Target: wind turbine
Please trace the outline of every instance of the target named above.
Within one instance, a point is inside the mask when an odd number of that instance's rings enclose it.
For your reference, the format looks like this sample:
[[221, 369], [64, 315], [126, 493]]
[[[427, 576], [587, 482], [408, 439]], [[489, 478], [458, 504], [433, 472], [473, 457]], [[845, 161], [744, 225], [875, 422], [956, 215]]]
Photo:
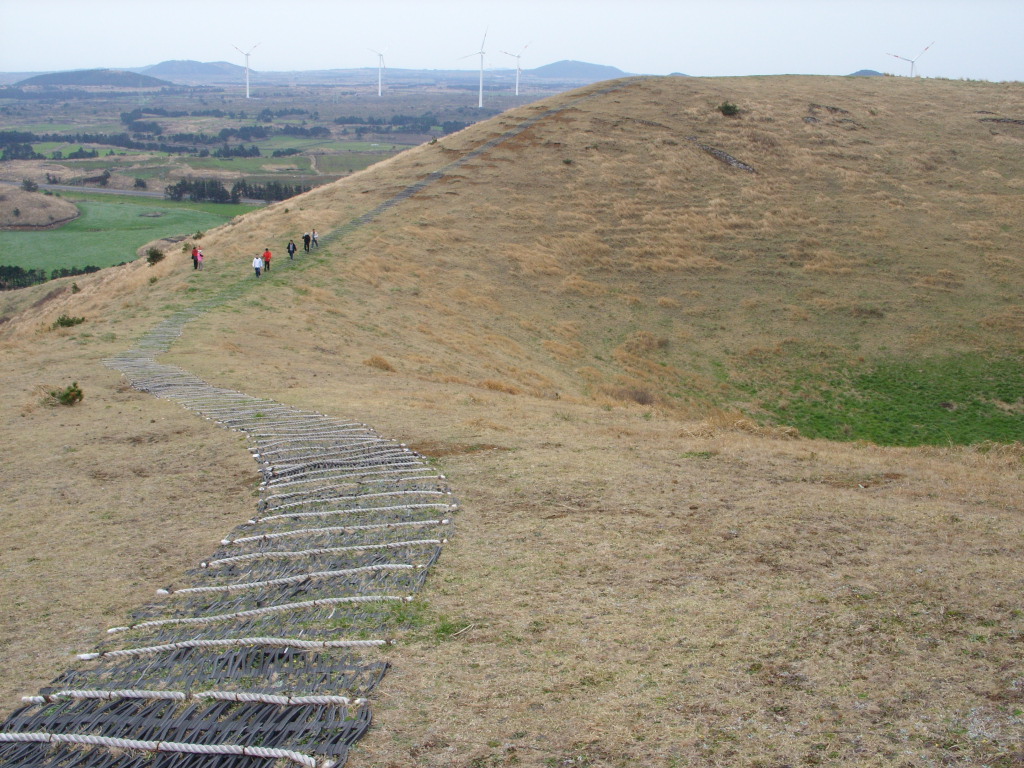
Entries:
[[483, 108], [483, 82], [484, 60], [485, 51], [484, 49], [487, 33], [486, 28], [479, 51], [467, 55], [460, 58], [467, 58], [470, 56], [480, 55], [479, 91], [478, 108]]
[[930, 44], [913, 59], [909, 59], [898, 55], [889, 53], [887, 54], [896, 58], [910, 63], [910, 77], [915, 77], [915, 62], [933, 45], [935, 41], [934, 42]]
[[518, 54], [514, 54], [503, 50], [502, 52], [516, 59], [516, 74], [515, 95], [519, 97], [519, 87], [521, 70], [520, 61], [521, 56], [530, 43], [524, 45]]
[[249, 75], [250, 71], [249, 66], [249, 58], [251, 53], [260, 43], [256, 43], [250, 48], [248, 52], [242, 50], [236, 46], [232, 46], [241, 53], [242, 53], [245, 58], [246, 91], [246, 98], [250, 99], [250, 90]]
[[382, 96], [382, 73], [385, 68], [384, 57], [384, 52], [379, 52], [373, 49], [368, 49], [378, 56], [378, 97]]

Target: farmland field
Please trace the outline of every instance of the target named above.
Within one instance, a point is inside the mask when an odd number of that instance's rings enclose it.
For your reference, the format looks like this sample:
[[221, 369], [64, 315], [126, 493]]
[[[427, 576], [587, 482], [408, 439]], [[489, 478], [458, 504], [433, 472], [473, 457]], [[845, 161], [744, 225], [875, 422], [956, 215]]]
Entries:
[[58, 229], [39, 231], [0, 231], [0, 249], [3, 265], [34, 269], [81, 268], [88, 265], [103, 267], [134, 260], [139, 247], [155, 239], [205, 230], [224, 223], [237, 213], [251, 208], [243, 206], [222, 206], [223, 214], [213, 205], [202, 206], [177, 204], [151, 199], [138, 199], [127, 197], [112, 197], [108, 199], [73, 200], [81, 210], [79, 218]]

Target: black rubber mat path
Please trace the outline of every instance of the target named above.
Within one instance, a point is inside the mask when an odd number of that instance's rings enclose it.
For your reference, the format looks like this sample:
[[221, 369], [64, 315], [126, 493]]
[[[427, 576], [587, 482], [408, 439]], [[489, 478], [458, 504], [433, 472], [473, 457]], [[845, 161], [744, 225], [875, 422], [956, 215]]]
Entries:
[[[212, 385], [179, 368], [158, 362], [191, 320], [239, 295], [228, 288], [221, 295], [171, 315], [107, 365], [122, 372], [135, 388], [177, 403], [197, 415], [246, 434], [264, 478], [255, 515], [227, 535], [216, 552], [108, 632], [107, 639], [34, 696], [0, 725], [0, 766], [70, 768], [267, 768], [292, 765], [327, 768], [344, 764], [350, 748], [371, 726], [370, 701], [388, 666], [379, 653], [404, 627], [409, 606], [452, 531], [457, 505], [445, 478], [422, 456], [360, 423], [308, 411]], [[458, 167], [555, 113], [632, 82], [623, 80], [519, 124], [320, 239], [326, 244], [369, 222]]]

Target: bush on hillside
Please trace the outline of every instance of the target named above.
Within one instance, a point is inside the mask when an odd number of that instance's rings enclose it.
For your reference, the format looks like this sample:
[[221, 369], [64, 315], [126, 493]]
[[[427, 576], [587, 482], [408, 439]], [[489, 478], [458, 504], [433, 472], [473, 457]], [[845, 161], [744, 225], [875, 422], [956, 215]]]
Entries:
[[60, 315], [51, 327], [55, 329], [59, 327], [71, 327], [85, 322], [85, 318], [80, 316], [71, 316], [65, 313], [65, 314]]
[[52, 405], [58, 405], [72, 406], [81, 401], [84, 396], [82, 390], [74, 381], [72, 384], [64, 388], [50, 391], [48, 401]]

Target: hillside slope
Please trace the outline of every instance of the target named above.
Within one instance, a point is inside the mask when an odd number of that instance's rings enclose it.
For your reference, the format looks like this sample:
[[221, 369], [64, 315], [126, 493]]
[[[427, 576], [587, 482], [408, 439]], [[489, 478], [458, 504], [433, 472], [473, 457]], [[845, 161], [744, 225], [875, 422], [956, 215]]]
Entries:
[[[1024, 113], [1020, 86], [915, 80], [786, 77], [712, 80], [653, 77], [594, 86], [516, 110], [205, 234], [206, 269], [195, 274], [184, 252], [78, 279], [77, 294], [53, 284], [5, 298], [3, 334], [11, 479], [3, 524], [18, 535], [0, 565], [19, 576], [6, 595], [7, 697], [43, 682], [129, 606], [213, 547], [231, 519], [245, 519], [256, 474], [228, 435], [121, 387], [100, 362], [171, 310], [218, 294], [236, 297], [192, 323], [167, 359], [215, 383], [321, 412], [358, 418], [436, 458], [461, 499], [458, 536], [447, 549], [375, 705], [377, 727], [353, 755], [351, 765], [907, 765], [1012, 765], [1019, 761], [1023, 474], [1021, 445], [900, 449], [798, 438], [788, 425], [759, 426], [739, 412], [761, 413], [770, 398], [802, 399], [796, 380], [886, 359], [1009, 358], [1022, 350], [1021, 131], [1011, 120]], [[38, 387], [73, 379], [84, 387], [84, 402], [67, 411], [40, 407]], [[281, 246], [314, 226], [325, 245], [289, 263]], [[430, 183], [360, 227], [330, 235], [421, 180]], [[268, 244], [277, 252], [272, 271], [256, 282], [248, 262]], [[61, 313], [87, 317], [80, 327], [51, 330]], [[83, 548], [52, 530], [91, 534]], [[715, 109], [726, 100], [741, 107], [736, 119]], [[78, 590], [83, 572], [103, 582]], [[486, 142], [538, 120], [489, 148]]]
[[[772, 79], [717, 81], [653, 80], [563, 111], [482, 155], [404, 203], [393, 224], [367, 229], [345, 243], [349, 259], [339, 271], [371, 312], [374, 350], [417, 377], [489, 381], [530, 394], [636, 401], [700, 416], [713, 408], [744, 411], [818, 435], [901, 443], [947, 443], [958, 419], [980, 401], [988, 401], [987, 422], [1000, 428], [967, 439], [1009, 439], [1024, 432], [1020, 359], [1024, 344], [1021, 241], [1022, 128], [991, 119], [1024, 111], [1014, 86], [932, 82], [920, 85], [887, 80], [793, 78], [781, 93]], [[543, 102], [419, 150], [347, 188], [372, 198], [400, 170], [421, 173], [441, 166], [547, 105]], [[937, 391], [924, 411], [893, 408], [881, 425], [875, 409], [855, 415], [853, 403], [871, 400], [860, 380], [899, 365], [916, 367], [918, 378], [893, 396], [913, 402], [917, 384]], [[991, 366], [1008, 359], [1008, 391], [948, 394], [925, 370], [964, 367], [978, 354]], [[358, 213], [360, 204], [340, 187], [323, 199], [347, 201], [332, 214]], [[809, 408], [836, 400], [850, 411], [848, 423]], [[715, 107], [728, 99], [742, 108], [739, 118], [723, 117]], [[295, 217], [278, 212], [280, 233], [271, 238], [281, 243]], [[430, 361], [406, 359], [423, 345], [433, 350]], [[409, 319], [433, 314], [429, 329]], [[722, 162], [731, 157], [754, 171]]]

